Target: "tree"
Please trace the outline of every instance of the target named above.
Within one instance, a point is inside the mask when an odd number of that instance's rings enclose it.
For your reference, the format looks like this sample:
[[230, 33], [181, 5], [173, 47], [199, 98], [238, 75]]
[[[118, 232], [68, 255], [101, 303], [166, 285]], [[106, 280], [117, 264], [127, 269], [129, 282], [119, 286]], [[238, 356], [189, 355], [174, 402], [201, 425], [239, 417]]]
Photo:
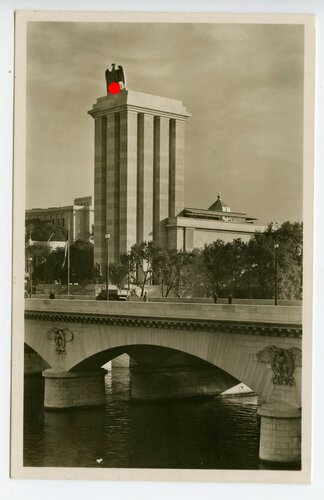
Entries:
[[302, 237], [303, 229], [301, 223], [284, 222], [278, 229], [271, 223], [264, 232], [256, 232], [246, 244], [239, 238], [225, 244], [221, 239], [205, 246], [201, 253], [202, 263], [198, 252], [195, 256], [193, 264], [195, 268], [194, 276], [197, 286], [199, 279], [210, 297], [215, 293], [219, 295], [230, 293], [239, 297], [274, 298], [276, 277], [275, 264], [277, 260], [277, 274], [279, 298], [292, 299], [302, 298]]
[[202, 254], [205, 268], [205, 273], [203, 282], [209, 296], [215, 293], [219, 294], [221, 289], [222, 289], [228, 285], [228, 278], [226, 266], [226, 250], [224, 241], [219, 239], [210, 244], [205, 244]]
[[66, 267], [62, 267], [64, 260], [65, 252], [65, 248], [59, 247], [49, 253], [46, 262], [43, 266], [42, 271], [42, 280], [46, 283], [50, 283], [55, 280], [60, 281], [63, 283], [67, 283], [67, 272]]
[[273, 294], [274, 284], [274, 276], [275, 272], [274, 265], [274, 245], [273, 236], [270, 232], [266, 233], [256, 232], [248, 243], [248, 247], [246, 257], [246, 265], [247, 273], [246, 277], [252, 285], [255, 291], [256, 296], [262, 298], [271, 298]]
[[129, 263], [132, 270], [136, 275], [132, 274], [132, 283], [140, 287], [142, 297], [144, 293], [145, 287], [150, 281], [152, 279], [154, 268], [158, 268], [159, 260], [163, 258], [161, 248], [155, 247], [153, 241], [145, 242], [143, 242], [134, 244], [131, 248], [129, 254], [124, 255], [124, 259], [129, 259]]
[[235, 294], [242, 284], [242, 277], [244, 272], [246, 253], [246, 244], [240, 239], [236, 239], [226, 243], [222, 240], [217, 240], [210, 244], [206, 244], [202, 252], [203, 266], [201, 273], [201, 280], [209, 296], [224, 294]]
[[235, 295], [238, 288], [241, 288], [243, 284], [242, 279], [244, 272], [246, 256], [246, 244], [239, 238], [232, 241], [224, 245], [224, 259], [226, 264], [225, 279], [224, 285], [228, 288], [229, 293]]
[[202, 296], [206, 294], [206, 288], [205, 284], [206, 278], [206, 269], [203, 256], [203, 249], [195, 248], [191, 253], [191, 259], [190, 265], [186, 266], [182, 269], [181, 278], [181, 292], [183, 296], [187, 297]]
[[128, 280], [128, 266], [124, 264], [120, 263], [110, 263], [109, 266], [109, 281], [120, 289], [124, 288]]
[[73, 275], [77, 283], [78, 282], [92, 280], [93, 270], [93, 244], [89, 242], [81, 240], [77, 240], [71, 244], [70, 249], [70, 259], [71, 277]]
[[301, 223], [284, 222], [277, 230], [273, 224], [269, 224], [265, 232], [255, 234], [248, 243], [246, 257], [246, 262], [247, 274], [255, 289], [258, 297], [267, 298], [273, 298], [275, 287], [275, 261], [277, 258], [278, 286], [279, 298], [294, 299], [300, 299], [302, 296], [302, 259], [303, 227]]
[[104, 281], [104, 277], [102, 271], [101, 265], [98, 263], [97, 263], [93, 266], [92, 271], [92, 281], [95, 283], [103, 283]]
[[185, 268], [191, 264], [193, 260], [193, 253], [175, 249], [159, 249], [159, 252], [154, 262], [154, 276], [157, 276], [160, 282], [161, 290], [161, 295], [167, 297], [173, 288], [177, 290], [177, 295], [180, 295], [182, 279]]
[[33, 283], [43, 280], [43, 271], [50, 253], [50, 248], [45, 245], [34, 243], [34, 244], [26, 246], [26, 258], [32, 258], [32, 262], [30, 267], [32, 274]]
[[[65, 248], [59, 247], [52, 251], [51, 252], [49, 246], [37, 245], [33, 244], [32, 247], [40, 247], [39, 254], [43, 258], [37, 257], [37, 265], [34, 266], [34, 272], [33, 277], [40, 281], [49, 283], [59, 279], [63, 283], [67, 283], [67, 260], [63, 266], [65, 258]], [[70, 279], [74, 282], [78, 282], [93, 281], [93, 246], [91, 243], [80, 240], [76, 240], [70, 247]]]
[[66, 241], [66, 229], [61, 226], [55, 225], [48, 221], [42, 221], [36, 218], [26, 220], [26, 224], [25, 239], [31, 239], [34, 241], [48, 241], [51, 237], [51, 240], [56, 241]]
[[278, 285], [279, 297], [283, 299], [302, 299], [302, 278], [303, 272], [302, 261], [303, 239], [303, 227], [302, 223], [293, 223], [286, 221], [279, 228], [275, 234], [275, 241], [279, 246], [277, 251], [278, 265]]

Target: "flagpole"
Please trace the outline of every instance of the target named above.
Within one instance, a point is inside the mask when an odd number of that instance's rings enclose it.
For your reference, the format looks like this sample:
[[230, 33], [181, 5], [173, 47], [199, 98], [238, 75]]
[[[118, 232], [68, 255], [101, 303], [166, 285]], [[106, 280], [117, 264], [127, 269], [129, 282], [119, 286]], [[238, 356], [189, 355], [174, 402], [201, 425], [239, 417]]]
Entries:
[[68, 297], [70, 294], [70, 247], [69, 243], [70, 233], [70, 216], [68, 219], [67, 245], [67, 257], [68, 261], [67, 270], [68, 275], [67, 276], [67, 291]]

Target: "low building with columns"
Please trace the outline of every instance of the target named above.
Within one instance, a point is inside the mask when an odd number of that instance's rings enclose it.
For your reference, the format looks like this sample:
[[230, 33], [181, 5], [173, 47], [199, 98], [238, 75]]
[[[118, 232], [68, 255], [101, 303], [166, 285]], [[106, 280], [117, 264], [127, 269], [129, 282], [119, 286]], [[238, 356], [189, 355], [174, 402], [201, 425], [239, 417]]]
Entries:
[[230, 241], [236, 238], [248, 239], [256, 231], [264, 228], [254, 224], [255, 219], [241, 213], [233, 213], [222, 201], [220, 196], [208, 210], [184, 208], [184, 174], [185, 122], [190, 115], [181, 101], [130, 90], [123, 84], [117, 94], [111, 94], [107, 89], [107, 95], [99, 98], [88, 113], [95, 119], [95, 172], [94, 193], [95, 203], [94, 240], [95, 244], [94, 261], [102, 265], [106, 262], [106, 246], [105, 235], [109, 233], [109, 261], [118, 262], [120, 254], [125, 253], [137, 242], [153, 240], [157, 246], [190, 250], [219, 239]]
[[244, 213], [232, 212], [229, 206], [223, 203], [219, 193], [217, 199], [208, 209], [185, 208], [175, 217], [169, 217], [167, 222], [168, 240], [169, 246], [182, 250], [192, 251], [195, 248], [200, 248], [207, 244], [211, 243], [218, 239], [222, 240], [226, 243], [231, 241], [236, 238], [240, 238], [244, 241], [248, 241], [256, 231], [264, 231], [264, 226], [255, 224], [256, 219]]
[[86, 241], [91, 240], [94, 220], [93, 195], [75, 198], [72, 205], [51, 207], [47, 208], [37, 208], [27, 209], [25, 212], [25, 217], [26, 221], [34, 219], [38, 219], [42, 222], [48, 222], [54, 225], [59, 226], [67, 230], [69, 222], [70, 220], [69, 237], [69, 243], [72, 244], [75, 240], [80, 239]]

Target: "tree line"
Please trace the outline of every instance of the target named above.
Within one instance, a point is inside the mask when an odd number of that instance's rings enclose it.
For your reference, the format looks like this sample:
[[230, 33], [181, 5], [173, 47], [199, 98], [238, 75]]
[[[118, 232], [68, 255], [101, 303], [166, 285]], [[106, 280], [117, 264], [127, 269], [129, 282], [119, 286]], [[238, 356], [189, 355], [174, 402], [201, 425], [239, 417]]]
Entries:
[[[158, 285], [161, 297], [176, 296], [188, 297], [197, 296], [218, 297], [257, 298], [274, 298], [274, 293], [277, 267], [278, 296], [282, 299], [302, 299], [302, 247], [303, 229], [301, 223], [284, 222], [278, 229], [271, 223], [264, 232], [256, 232], [247, 243], [238, 238], [228, 242], [217, 240], [191, 252], [173, 249], [166, 249], [155, 246], [152, 241], [134, 244], [128, 253], [120, 255], [119, 263], [109, 263], [109, 282], [119, 288], [137, 288], [143, 296], [146, 287], [150, 284]], [[66, 264], [63, 268], [65, 249], [60, 247], [51, 252], [47, 246], [36, 244], [28, 245], [27, 254], [33, 256], [33, 279], [40, 282], [67, 281]], [[81, 283], [105, 283], [105, 270], [97, 264], [93, 265], [93, 243], [77, 240], [70, 247], [71, 281]]]

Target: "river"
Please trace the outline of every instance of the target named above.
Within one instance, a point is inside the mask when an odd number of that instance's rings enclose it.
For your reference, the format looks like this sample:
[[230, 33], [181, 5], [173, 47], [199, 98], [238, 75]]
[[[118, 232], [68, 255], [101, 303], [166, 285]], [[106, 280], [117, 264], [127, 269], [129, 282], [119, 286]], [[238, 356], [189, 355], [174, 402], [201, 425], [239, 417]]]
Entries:
[[43, 407], [43, 395], [44, 385], [41, 377], [25, 377], [24, 442], [24, 466], [72, 467], [208, 469], [275, 469], [275, 466], [260, 464], [258, 457], [259, 435], [259, 418], [257, 414], [257, 398], [253, 396], [244, 396], [219, 397], [203, 399], [186, 399], [138, 402], [130, 399], [130, 380], [128, 368], [117, 368], [106, 375], [106, 403], [104, 408], [70, 410], [65, 412], [45, 411]]

